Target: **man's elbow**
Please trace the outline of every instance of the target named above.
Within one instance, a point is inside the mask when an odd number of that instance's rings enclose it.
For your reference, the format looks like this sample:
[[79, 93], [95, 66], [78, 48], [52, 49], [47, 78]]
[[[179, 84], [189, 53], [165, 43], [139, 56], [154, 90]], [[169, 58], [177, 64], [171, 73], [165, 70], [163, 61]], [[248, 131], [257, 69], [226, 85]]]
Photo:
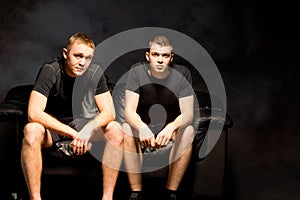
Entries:
[[113, 112], [110, 117], [111, 117], [111, 121], [117, 120], [116, 119], [116, 114]]
[[38, 122], [36, 121], [40, 118], [40, 114], [37, 112], [32, 111], [28, 111], [28, 116], [27, 117], [29, 122]]
[[183, 116], [184, 122], [185, 120], [187, 125], [188, 123], [188, 125], [192, 124], [193, 120], [193, 114], [189, 113], [187, 113], [184, 115]]
[[130, 119], [130, 115], [129, 112], [125, 110], [124, 113], [124, 117], [125, 121], [128, 121], [126, 122], [130, 121], [129, 117]]
[[114, 111], [113, 109], [109, 111], [108, 109], [105, 113], [107, 113], [103, 115], [105, 115], [107, 120], [110, 121], [114, 121], [116, 119], [116, 115], [115, 110]]

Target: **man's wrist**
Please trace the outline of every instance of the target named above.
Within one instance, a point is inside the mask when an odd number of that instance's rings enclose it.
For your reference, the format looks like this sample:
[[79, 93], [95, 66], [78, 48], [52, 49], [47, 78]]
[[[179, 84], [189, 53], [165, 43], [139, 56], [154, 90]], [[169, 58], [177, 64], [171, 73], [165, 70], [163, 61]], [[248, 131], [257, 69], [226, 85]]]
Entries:
[[170, 123], [166, 125], [166, 126], [170, 127], [174, 132], [178, 127], [177, 128], [173, 122]]
[[91, 122], [93, 129], [97, 129], [101, 126], [100, 125], [99, 121], [97, 117], [95, 117]]
[[74, 133], [72, 134], [72, 138], [73, 140], [79, 137], [79, 135], [77, 131], [76, 133]]

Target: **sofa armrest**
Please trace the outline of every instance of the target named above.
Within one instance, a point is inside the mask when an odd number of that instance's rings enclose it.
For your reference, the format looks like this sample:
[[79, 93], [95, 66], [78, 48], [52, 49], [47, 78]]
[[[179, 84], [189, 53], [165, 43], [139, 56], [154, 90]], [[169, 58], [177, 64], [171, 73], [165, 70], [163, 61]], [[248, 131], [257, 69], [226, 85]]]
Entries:
[[[231, 117], [228, 113], [224, 114], [224, 112], [220, 109], [218, 109], [214, 110], [214, 114], [212, 117], [211, 112], [213, 111], [209, 108], [208, 107], [204, 108], [199, 108], [198, 113], [199, 113], [199, 117], [195, 119], [195, 127], [197, 127], [195, 132], [195, 136], [193, 144], [194, 152], [195, 157], [196, 155], [196, 160], [202, 160], [213, 148], [219, 139], [219, 138], [221, 134], [222, 130], [230, 128], [233, 126], [233, 122]], [[218, 130], [220, 131], [215, 131]]]
[[33, 85], [19, 85], [10, 89], [6, 95], [4, 101], [0, 103], [0, 121], [23, 120], [28, 120], [26, 119], [27, 113], [27, 104]]
[[4, 102], [0, 103], [0, 121], [13, 121], [17, 120], [24, 119], [24, 118], [26, 111], [26, 104], [21, 104], [23, 103], [8, 101], [10, 102]]

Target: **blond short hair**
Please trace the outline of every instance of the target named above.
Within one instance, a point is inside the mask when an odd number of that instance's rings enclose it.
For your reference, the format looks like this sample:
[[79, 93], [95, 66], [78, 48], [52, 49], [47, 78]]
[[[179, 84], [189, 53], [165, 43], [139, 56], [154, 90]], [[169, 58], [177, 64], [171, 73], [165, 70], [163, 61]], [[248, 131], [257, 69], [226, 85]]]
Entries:
[[70, 37], [67, 44], [67, 49], [71, 49], [69, 48], [77, 41], [79, 41], [91, 48], [94, 49], [95, 49], [95, 44], [92, 38], [86, 34], [84, 33], [76, 33], [71, 36]]

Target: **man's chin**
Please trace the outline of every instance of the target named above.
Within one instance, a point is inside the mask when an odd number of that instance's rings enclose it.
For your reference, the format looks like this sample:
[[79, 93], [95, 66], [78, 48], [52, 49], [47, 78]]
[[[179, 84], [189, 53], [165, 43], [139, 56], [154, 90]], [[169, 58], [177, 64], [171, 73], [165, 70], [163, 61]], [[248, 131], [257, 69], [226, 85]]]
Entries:
[[86, 71], [77, 71], [72, 73], [75, 75], [76, 76], [80, 76]]

